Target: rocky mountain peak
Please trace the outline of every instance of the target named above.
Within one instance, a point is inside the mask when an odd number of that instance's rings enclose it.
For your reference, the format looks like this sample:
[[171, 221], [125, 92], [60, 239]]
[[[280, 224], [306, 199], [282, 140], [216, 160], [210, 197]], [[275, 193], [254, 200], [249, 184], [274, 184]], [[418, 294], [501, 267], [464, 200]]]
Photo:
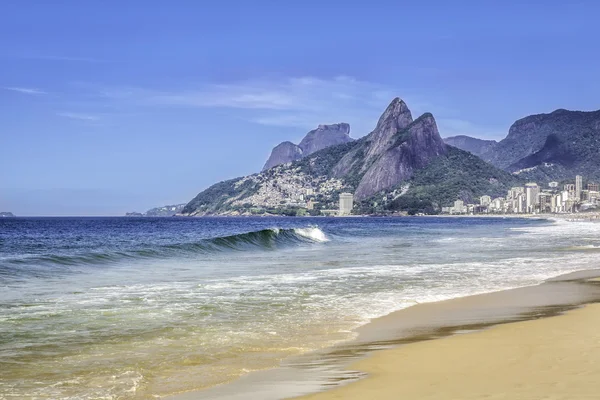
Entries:
[[263, 168], [263, 171], [274, 167], [278, 165], [283, 164], [294, 161], [299, 159], [303, 156], [303, 152], [301, 148], [297, 145], [289, 141], [286, 141], [281, 143], [274, 147], [268, 159]]
[[368, 135], [368, 139], [371, 143], [370, 147], [366, 155], [367, 160], [371, 160], [383, 151], [388, 146], [391, 139], [397, 132], [404, 129], [410, 125], [413, 121], [412, 115], [405, 102], [397, 97], [389, 105], [381, 116], [374, 131]]
[[327, 124], [318, 125], [317, 129], [309, 131], [298, 145], [288, 141], [280, 143], [273, 149], [269, 158], [263, 167], [263, 171], [278, 165], [295, 161], [301, 158], [328, 147], [350, 142], [354, 140], [349, 135], [351, 126], [347, 123]]
[[337, 131], [342, 132], [348, 135], [349, 135], [350, 131], [350, 125], [347, 123], [339, 123], [335, 124], [322, 124], [318, 125], [317, 130], [318, 131]]
[[319, 125], [316, 129], [309, 132], [306, 135], [298, 145], [302, 149], [304, 157], [315, 152], [330, 146], [346, 143], [353, 140], [349, 137], [350, 129], [350, 125], [346, 123], [337, 123], [339, 124], [323, 125]]
[[364, 199], [382, 190], [390, 188], [410, 179], [414, 171], [425, 167], [432, 160], [447, 153], [447, 148], [439, 134], [436, 122], [432, 114], [426, 113], [403, 129], [399, 130], [389, 138], [387, 147], [381, 152], [377, 156], [362, 178], [356, 190], [355, 195], [357, 199]]
[[395, 97], [381, 116], [374, 131], [390, 128], [399, 129], [403, 129], [413, 122], [412, 114], [404, 101], [397, 97]]

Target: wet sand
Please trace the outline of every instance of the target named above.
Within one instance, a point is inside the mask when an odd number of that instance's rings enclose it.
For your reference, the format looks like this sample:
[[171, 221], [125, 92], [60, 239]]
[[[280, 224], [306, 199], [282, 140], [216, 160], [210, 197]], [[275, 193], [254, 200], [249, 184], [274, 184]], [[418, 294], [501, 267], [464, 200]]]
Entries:
[[302, 399], [362, 399], [366, 398], [451, 399], [487, 398], [492, 399], [556, 399], [594, 398], [585, 396], [592, 388], [597, 392], [600, 387], [591, 376], [600, 376], [600, 305], [592, 304], [600, 301], [600, 282], [591, 279], [600, 276], [600, 270], [591, 270], [561, 276], [540, 285], [413, 306], [377, 319], [358, 329], [358, 339], [327, 350], [290, 359], [280, 368], [252, 373], [232, 383], [172, 397], [179, 400], [204, 399], [232, 400], [249, 398], [272, 399], [293, 398], [312, 393]]
[[[425, 340], [379, 352], [350, 365], [348, 369], [360, 371], [366, 375], [365, 379], [324, 392], [301, 398], [309, 400], [352, 399], [442, 399], [597, 399], [600, 387], [600, 304], [577, 306], [578, 300], [564, 307], [548, 305], [529, 312], [530, 319], [514, 323], [503, 323], [474, 332], [466, 325], [464, 330], [454, 330], [455, 335], [436, 340]], [[598, 278], [589, 281], [551, 282], [536, 287], [536, 302], [541, 288], [565, 290], [570, 293], [557, 293], [557, 297], [574, 294], [567, 286], [578, 285], [585, 298], [599, 287]], [[488, 301], [494, 297], [516, 291], [508, 291], [460, 299], [457, 302]], [[577, 278], [577, 274], [560, 278], [563, 279]], [[382, 325], [391, 315], [377, 322]], [[579, 274], [580, 279], [587, 274]], [[521, 316], [527, 319], [527, 313]]]

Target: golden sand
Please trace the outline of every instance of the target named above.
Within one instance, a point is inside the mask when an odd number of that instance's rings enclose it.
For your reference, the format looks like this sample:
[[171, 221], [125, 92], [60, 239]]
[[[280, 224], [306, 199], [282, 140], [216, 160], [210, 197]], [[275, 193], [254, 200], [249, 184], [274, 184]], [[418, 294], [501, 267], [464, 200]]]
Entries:
[[348, 369], [364, 371], [368, 374], [367, 378], [329, 391], [303, 397], [308, 400], [351, 399], [371, 400], [388, 399], [461, 399], [518, 399], [529, 400], [542, 399], [553, 400], [600, 399], [600, 304], [593, 304], [555, 317], [498, 325], [479, 332], [457, 335], [441, 339], [414, 343], [376, 353], [351, 365]]

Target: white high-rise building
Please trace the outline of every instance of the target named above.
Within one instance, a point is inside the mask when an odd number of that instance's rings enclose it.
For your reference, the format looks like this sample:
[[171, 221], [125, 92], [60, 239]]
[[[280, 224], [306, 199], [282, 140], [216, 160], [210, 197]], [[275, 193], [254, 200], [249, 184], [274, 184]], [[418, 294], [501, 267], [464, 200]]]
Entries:
[[582, 176], [578, 175], [576, 176], [575, 191], [575, 199], [578, 201], [580, 201], [583, 187]]
[[524, 213], [526, 209], [526, 197], [524, 193], [519, 193], [517, 196], [517, 212], [520, 213]]
[[480, 205], [484, 206], [488, 206], [492, 201], [491, 197], [487, 195], [485, 195], [480, 197]]
[[464, 202], [461, 200], [456, 200], [452, 209], [452, 213], [457, 214], [465, 213], [466, 211], [466, 210], [464, 206]]
[[534, 212], [537, 204], [538, 204], [538, 200], [539, 186], [535, 183], [528, 183], [525, 185], [526, 203], [526, 212], [530, 213]]
[[341, 193], [339, 197], [339, 211], [338, 215], [340, 216], [349, 215], [351, 212], [353, 208], [353, 194], [349, 193]]

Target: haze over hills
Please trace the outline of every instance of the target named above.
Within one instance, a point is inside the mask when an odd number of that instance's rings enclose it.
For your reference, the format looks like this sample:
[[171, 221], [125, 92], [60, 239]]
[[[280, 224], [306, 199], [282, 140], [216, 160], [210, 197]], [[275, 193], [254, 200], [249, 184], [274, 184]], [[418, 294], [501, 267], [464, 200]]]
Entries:
[[443, 139], [446, 144], [453, 146], [472, 153], [478, 156], [491, 151], [499, 143], [494, 140], [488, 140], [480, 139], [464, 135], [457, 135], [459, 136], [448, 137]]
[[263, 171], [267, 170], [278, 165], [295, 161], [301, 158], [328, 147], [353, 141], [349, 136], [350, 130], [350, 125], [346, 123], [339, 123], [330, 125], [320, 125], [314, 130], [309, 131], [298, 145], [288, 141], [283, 142], [273, 148], [270, 156], [264, 166]]
[[218, 183], [198, 194], [182, 211], [182, 215], [204, 215], [223, 214], [227, 215], [271, 213], [276, 214], [293, 214], [312, 208], [309, 212], [317, 214], [322, 210], [336, 208], [339, 194], [346, 191], [353, 192], [358, 203], [357, 209], [364, 213], [387, 211], [435, 212], [458, 198], [470, 201], [484, 194], [504, 194], [509, 187], [517, 183], [515, 177], [486, 163], [472, 154], [445, 144], [441, 138], [433, 115], [427, 112], [415, 120], [404, 101], [397, 98], [391, 102], [382, 115], [373, 131], [361, 139], [327, 147], [294, 161], [279, 165], [255, 174]]

